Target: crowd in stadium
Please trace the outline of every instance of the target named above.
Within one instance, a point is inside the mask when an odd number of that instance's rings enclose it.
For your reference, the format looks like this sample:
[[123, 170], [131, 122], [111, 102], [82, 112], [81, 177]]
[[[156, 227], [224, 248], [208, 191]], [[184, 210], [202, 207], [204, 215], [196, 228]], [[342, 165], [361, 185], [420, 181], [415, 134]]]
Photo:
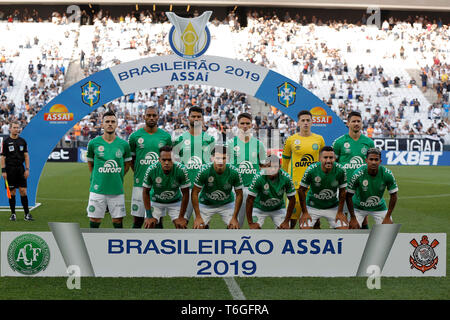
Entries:
[[[323, 21], [317, 16], [308, 17], [297, 14], [291, 16], [288, 9], [282, 18], [271, 12], [255, 11], [248, 13], [246, 28], [241, 27], [239, 19], [231, 12], [222, 22], [213, 17], [211, 26], [228, 25], [233, 34], [236, 45], [236, 58], [248, 61], [276, 70], [280, 68], [279, 56], [283, 56], [296, 71], [297, 81], [321, 98], [345, 121], [346, 114], [353, 110], [363, 113], [363, 132], [370, 137], [385, 137], [431, 135], [448, 140], [450, 127], [448, 114], [450, 85], [448, 77], [450, 70], [448, 51], [448, 41], [449, 28], [441, 19], [430, 21], [425, 15], [399, 20], [392, 17], [382, 23], [381, 29], [372, 40], [370, 32], [365, 33], [364, 24], [368, 18], [365, 14], [357, 23], [331, 20]], [[105, 107], [115, 110], [120, 119], [120, 136], [126, 138], [143, 122], [142, 113], [146, 105], [158, 105], [160, 112], [160, 126], [171, 134], [174, 138], [187, 129], [185, 114], [190, 105], [201, 105], [205, 111], [205, 131], [216, 137], [235, 127], [237, 115], [243, 112], [253, 112], [248, 97], [242, 93], [216, 88], [184, 85], [144, 90], [113, 101]], [[0, 125], [3, 134], [8, 134], [7, 123], [18, 119], [24, 127], [38, 111], [63, 90], [67, 68], [63, 61], [71, 58], [64, 56], [57, 44], [42, 44], [37, 37], [27, 40], [16, 52], [0, 48]], [[170, 26], [163, 12], [141, 11], [118, 17], [111, 17], [108, 11], [101, 10], [92, 17], [82, 13], [82, 24], [94, 24], [93, 40], [86, 47], [79, 41], [80, 27], [67, 28], [64, 33], [65, 39], [74, 41], [85, 76], [124, 61], [114, 56], [116, 52], [127, 50], [136, 52], [137, 57], [171, 54], [166, 38]], [[345, 56], [356, 49], [349, 39], [345, 52], [314, 38], [321, 37], [321, 27], [326, 27], [329, 32], [352, 32], [371, 40], [382, 41], [387, 39], [404, 40], [410, 45], [394, 51], [387, 50], [385, 58], [401, 62], [413, 58], [420, 72], [420, 83], [416, 83], [412, 78], [386, 72], [383, 65], [360, 64], [351, 68]], [[27, 79], [29, 84], [24, 87], [22, 96], [11, 98], [9, 94], [18, 82], [18, 75], [6, 71], [9, 64], [27, 48], [38, 47], [41, 55], [29, 61]], [[256, 132], [260, 129], [279, 129], [282, 137], [286, 138], [296, 131], [296, 123], [273, 108], [266, 114], [253, 114]], [[8, 29], [10, 25], [21, 22], [42, 22], [49, 21], [58, 26], [66, 26], [70, 24], [66, 14], [53, 13], [49, 18], [40, 17], [37, 11], [26, 9], [22, 12], [18, 10], [9, 15], [0, 11], [0, 19]], [[75, 126], [65, 139], [69, 144], [76, 140], [86, 142], [100, 133], [99, 119], [105, 108], [101, 107]], [[392, 93], [393, 89], [418, 87], [424, 95], [431, 90], [435, 91], [434, 101], [417, 97], [400, 97]], [[363, 48], [367, 56], [376, 51], [377, 42], [372, 42], [373, 47]], [[378, 89], [373, 95], [366, 91], [372, 82]], [[294, 41], [300, 35], [306, 40], [300, 45]], [[240, 32], [248, 36], [245, 41], [239, 41]]]

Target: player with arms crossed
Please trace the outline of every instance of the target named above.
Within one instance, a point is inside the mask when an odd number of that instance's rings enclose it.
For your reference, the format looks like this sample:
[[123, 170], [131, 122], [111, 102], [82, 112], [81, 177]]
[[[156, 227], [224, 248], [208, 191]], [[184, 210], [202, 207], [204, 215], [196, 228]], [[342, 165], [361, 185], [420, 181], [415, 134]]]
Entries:
[[[340, 164], [336, 163], [334, 149], [330, 146], [326, 146], [321, 149], [319, 157], [320, 161], [313, 164], [308, 167], [303, 177], [298, 191], [302, 213], [299, 223], [301, 229], [312, 229], [317, 220], [323, 217], [327, 219], [331, 228], [338, 229], [348, 229], [348, 222], [346, 217], [343, 212], [345, 200], [345, 189], [347, 185], [346, 173], [344, 168]], [[339, 190], [339, 200], [337, 196]]]
[[242, 178], [244, 186], [243, 191], [243, 203], [239, 212], [238, 217], [239, 226], [242, 228], [244, 221], [246, 209], [246, 201], [248, 193], [248, 189], [257, 173], [260, 171], [260, 164], [262, 160], [266, 159], [266, 151], [262, 142], [252, 136], [252, 116], [248, 113], [242, 113], [238, 115], [238, 127], [239, 131], [238, 136], [228, 140], [226, 144], [230, 153], [230, 163], [234, 165], [238, 170]]
[[[319, 151], [325, 146], [325, 142], [322, 136], [311, 132], [312, 120], [312, 114], [306, 110], [301, 110], [298, 115], [298, 126], [300, 130], [299, 132], [291, 136], [286, 140], [282, 156], [282, 169], [290, 174], [293, 180], [296, 191], [300, 186], [301, 180], [306, 169], [309, 165], [318, 161], [319, 159]], [[291, 217], [291, 228], [295, 228], [296, 222], [300, 218], [301, 209], [298, 197], [298, 193], [296, 193], [296, 206], [294, 212]]]
[[[369, 215], [373, 217], [376, 224], [392, 224], [392, 219], [391, 217], [397, 201], [397, 197], [398, 187], [393, 173], [388, 169], [381, 165], [381, 151], [376, 148], [372, 148], [367, 151], [366, 160], [367, 164], [355, 171], [353, 175], [349, 180], [347, 190], [346, 201], [351, 217], [349, 225], [350, 229], [359, 229], [364, 219]], [[387, 208], [383, 195], [386, 189], [388, 190], [390, 195], [389, 208]]]
[[[142, 197], [143, 193], [143, 189], [142, 185], [147, 168], [153, 164], [158, 162], [160, 148], [166, 145], [172, 146], [171, 135], [157, 126], [159, 115], [156, 107], [147, 107], [144, 114], [145, 126], [131, 134], [129, 138], [129, 142], [132, 158], [132, 165], [131, 167], [134, 172], [134, 182], [132, 194], [131, 209], [131, 214], [133, 217], [133, 228], [141, 228], [144, 221], [145, 209]], [[156, 228], [162, 228], [162, 219], [157, 225]]]
[[187, 221], [184, 217], [189, 200], [190, 183], [187, 170], [183, 164], [172, 161], [172, 146], [162, 146], [159, 151], [159, 161], [150, 166], [146, 171], [143, 181], [143, 202], [145, 206], [146, 216], [144, 224], [144, 228], [154, 228], [162, 216], [165, 216], [167, 211], [177, 229], [186, 229], [187, 225]]
[[[347, 174], [347, 178], [351, 177], [355, 171], [365, 164], [367, 150], [374, 147], [374, 141], [361, 133], [362, 125], [362, 118], [360, 112], [353, 111], [348, 114], [347, 123], [349, 130], [348, 134], [343, 135], [335, 140], [332, 145], [336, 154], [337, 162], [344, 166]], [[362, 229], [368, 229], [367, 216], [362, 223]], [[348, 214], [348, 209], [344, 205], [344, 212]]]
[[113, 111], [108, 111], [103, 114], [102, 120], [103, 134], [89, 141], [87, 154], [88, 166], [91, 173], [89, 202], [87, 210], [91, 228], [99, 228], [108, 206], [114, 228], [123, 228], [123, 218], [126, 214], [123, 184], [124, 178], [130, 167], [132, 158], [128, 142], [116, 136], [115, 131], [118, 125], [116, 116]]
[[[215, 214], [220, 214], [224, 223], [226, 224], [228, 229], [239, 229], [239, 224], [237, 218], [239, 211], [243, 201], [243, 184], [241, 176], [235, 167], [227, 162], [227, 148], [223, 145], [216, 145], [213, 150], [213, 162], [202, 166], [202, 168], [196, 178], [191, 198], [193, 206], [195, 212], [194, 229], [203, 229], [209, 226], [210, 219]], [[236, 195], [236, 199], [232, 191], [233, 187]]]
[[[214, 146], [214, 138], [203, 131], [203, 108], [196, 106], [194, 106], [189, 109], [188, 119], [189, 123], [189, 131], [184, 133], [174, 141], [173, 153], [175, 156], [174, 160], [180, 162], [186, 166], [191, 184], [191, 192], [194, 187], [194, 183], [198, 173], [203, 165], [211, 162], [211, 151]], [[189, 222], [191, 216], [193, 211], [193, 206], [190, 200], [185, 216], [185, 219]]]
[[[296, 191], [292, 179], [285, 171], [280, 168], [279, 158], [275, 155], [269, 155], [265, 163], [261, 163], [262, 171], [254, 177], [253, 181], [248, 190], [248, 197], [246, 203], [246, 212], [248, 223], [251, 229], [261, 229], [266, 218], [270, 216], [272, 220], [278, 229], [290, 229], [290, 219], [295, 206], [295, 195]], [[286, 214], [285, 211], [284, 193], [289, 201]]]

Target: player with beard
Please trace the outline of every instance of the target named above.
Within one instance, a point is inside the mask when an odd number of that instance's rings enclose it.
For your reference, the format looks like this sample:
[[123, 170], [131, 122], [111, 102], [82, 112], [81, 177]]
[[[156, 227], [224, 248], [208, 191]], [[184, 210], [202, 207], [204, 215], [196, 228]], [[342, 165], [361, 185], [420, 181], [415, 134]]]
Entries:
[[[131, 214], [133, 217], [133, 228], [141, 228], [144, 221], [145, 213], [145, 209], [142, 197], [143, 193], [143, 189], [142, 185], [147, 168], [153, 164], [157, 163], [159, 159], [159, 152], [160, 148], [167, 145], [170, 146], [172, 145], [171, 137], [169, 133], [157, 127], [159, 116], [158, 111], [156, 107], [146, 107], [144, 117], [145, 123], [144, 127], [132, 133], [129, 138], [129, 142], [132, 158], [132, 169], [134, 172], [132, 197], [131, 206]], [[162, 217], [156, 227], [162, 229]]]
[[[214, 138], [203, 131], [203, 108], [196, 106], [192, 106], [189, 110], [188, 116], [189, 126], [189, 131], [184, 133], [175, 140], [173, 149], [174, 161], [180, 162], [185, 165], [188, 171], [189, 179], [191, 182], [191, 193], [194, 187], [194, 183], [198, 173], [203, 165], [211, 162], [211, 152], [214, 146], [215, 141]], [[189, 222], [193, 209], [192, 201], [190, 201], [184, 218]]]
[[91, 228], [99, 228], [108, 206], [114, 228], [123, 228], [123, 218], [126, 214], [125, 205], [125, 201], [123, 185], [124, 177], [130, 168], [132, 159], [129, 144], [124, 140], [116, 136], [115, 131], [118, 125], [116, 116], [112, 111], [108, 111], [103, 114], [102, 120], [103, 134], [89, 141], [87, 153], [88, 166], [91, 173], [89, 202], [87, 210]]
[[[346, 171], [347, 177], [349, 179], [355, 171], [365, 164], [367, 150], [374, 147], [374, 141], [361, 133], [362, 125], [362, 118], [360, 112], [353, 111], [348, 114], [347, 121], [347, 125], [349, 129], [348, 133], [336, 139], [332, 145], [336, 155], [337, 162], [343, 166]], [[362, 229], [368, 229], [367, 216], [362, 223]], [[344, 213], [349, 213], [346, 205], [344, 208]]]
[[345, 200], [345, 189], [347, 185], [346, 173], [343, 167], [335, 161], [335, 154], [333, 148], [329, 146], [326, 146], [321, 149], [319, 157], [320, 161], [313, 164], [308, 167], [303, 177], [298, 191], [302, 213], [299, 223], [301, 229], [312, 229], [316, 222], [322, 217], [327, 219], [331, 228], [338, 229], [348, 229], [348, 222], [343, 212]]

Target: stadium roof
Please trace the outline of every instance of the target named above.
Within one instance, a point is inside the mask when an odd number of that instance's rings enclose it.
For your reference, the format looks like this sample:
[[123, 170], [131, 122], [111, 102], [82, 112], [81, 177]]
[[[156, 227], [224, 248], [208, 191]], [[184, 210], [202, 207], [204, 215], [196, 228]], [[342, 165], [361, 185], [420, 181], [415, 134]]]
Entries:
[[99, 0], [95, 1], [85, 0], [51, 0], [43, 2], [42, 0], [5, 0], [1, 4], [10, 4], [14, 3], [19, 4], [65, 4], [69, 5], [76, 4], [118, 5], [130, 4], [149, 5], [156, 4], [173, 5], [178, 6], [183, 5], [200, 6], [211, 6], [215, 5], [222, 6], [269, 6], [283, 7], [281, 6], [301, 7], [332, 8], [366, 9], [370, 7], [379, 7], [380, 9], [403, 10], [419, 10], [442, 11], [450, 11], [450, 0], [345, 0], [341, 1], [337, 0], [281, 0], [277, 1], [269, 0], [244, 0], [240, 1], [224, 0], [188, 0], [176, 0], [168, 1], [154, 0], [150, 1], [134, 0]]

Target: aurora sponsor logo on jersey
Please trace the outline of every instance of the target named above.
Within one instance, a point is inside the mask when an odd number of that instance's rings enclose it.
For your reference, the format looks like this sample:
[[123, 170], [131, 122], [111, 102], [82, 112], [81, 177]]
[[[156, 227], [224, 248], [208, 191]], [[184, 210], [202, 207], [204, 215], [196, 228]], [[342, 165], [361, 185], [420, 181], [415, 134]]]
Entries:
[[271, 198], [265, 201], [261, 201], [261, 204], [266, 207], [271, 207], [279, 205], [281, 202], [281, 200], [276, 198]]
[[139, 163], [142, 165], [148, 165], [156, 163], [159, 159], [159, 157], [157, 153], [155, 152], [149, 152], [145, 155], [144, 159], [141, 159]]
[[328, 200], [332, 199], [336, 197], [336, 193], [329, 189], [322, 189], [319, 194], [314, 194], [314, 197], [321, 200]]
[[257, 172], [257, 171], [253, 166], [253, 164], [249, 161], [244, 161], [239, 164], [238, 171], [241, 174], [256, 174]]
[[101, 173], [119, 173], [123, 170], [122, 169], [117, 163], [115, 160], [107, 160], [104, 165], [98, 169], [98, 172]]
[[208, 195], [210, 199], [217, 201], [221, 201], [225, 200], [230, 197], [225, 192], [220, 190], [216, 190], [209, 194]]
[[351, 158], [350, 162], [344, 165], [344, 169], [357, 169], [364, 165], [365, 164], [363, 159], [359, 156], [355, 156]]
[[312, 164], [316, 162], [311, 154], [305, 154], [301, 159], [300, 161], [295, 163], [295, 167], [307, 167]]
[[192, 156], [187, 163], [186, 166], [187, 169], [200, 169], [202, 165], [202, 160], [197, 156]]
[[175, 192], [173, 191], [163, 191], [163, 192], [158, 195], [159, 194], [155, 194], [156, 197], [162, 200], [169, 200], [173, 198], [174, 198], [175, 194]]
[[377, 196], [370, 196], [365, 202], [361, 201], [360, 204], [361, 206], [366, 207], [374, 207], [378, 205], [380, 201], [380, 198]]

